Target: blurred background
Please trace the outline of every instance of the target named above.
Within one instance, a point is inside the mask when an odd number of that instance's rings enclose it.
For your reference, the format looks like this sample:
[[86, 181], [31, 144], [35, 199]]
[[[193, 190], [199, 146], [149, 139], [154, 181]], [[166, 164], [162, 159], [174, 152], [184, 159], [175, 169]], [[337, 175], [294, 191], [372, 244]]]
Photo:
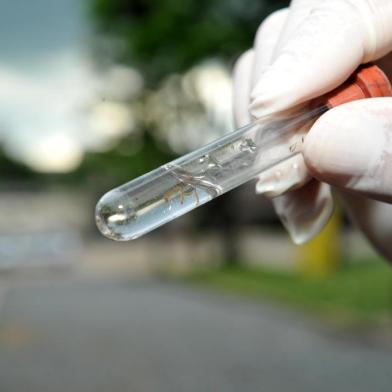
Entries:
[[289, 4], [283, 0], [56, 0], [0, 0], [0, 391], [27, 391], [279, 391], [289, 387], [303, 391], [390, 391], [392, 354], [392, 272], [349, 223], [339, 207], [327, 228], [311, 243], [301, 247], [293, 246], [279, 223], [268, 200], [254, 194], [254, 184], [248, 184], [131, 243], [116, 243], [101, 237], [94, 224], [94, 207], [101, 194], [216, 138], [233, 129], [231, 71], [236, 58], [251, 46], [258, 25], [268, 14]]

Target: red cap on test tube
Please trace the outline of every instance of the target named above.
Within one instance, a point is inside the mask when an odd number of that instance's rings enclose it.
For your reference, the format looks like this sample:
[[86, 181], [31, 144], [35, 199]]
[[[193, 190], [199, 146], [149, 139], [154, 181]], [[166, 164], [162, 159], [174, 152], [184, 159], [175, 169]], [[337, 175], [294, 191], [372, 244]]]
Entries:
[[361, 99], [368, 98], [383, 97], [392, 96], [392, 87], [390, 82], [382, 70], [377, 66], [373, 64], [369, 64], [359, 67], [357, 70], [347, 81], [337, 88], [329, 93], [328, 93], [321, 98], [322, 102], [329, 108], [333, 108], [342, 104]]

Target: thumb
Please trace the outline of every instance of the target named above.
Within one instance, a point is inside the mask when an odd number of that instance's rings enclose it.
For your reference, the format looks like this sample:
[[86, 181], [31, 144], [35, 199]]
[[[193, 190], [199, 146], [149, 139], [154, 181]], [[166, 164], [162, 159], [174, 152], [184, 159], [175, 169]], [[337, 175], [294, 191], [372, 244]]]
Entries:
[[338, 107], [331, 110], [318, 119], [306, 137], [303, 150], [305, 162], [312, 175], [321, 181], [326, 182], [349, 191], [361, 194], [375, 199], [392, 203], [392, 98], [375, 98], [352, 102]]
[[[330, 0], [326, 1], [306, 0], [296, 0], [293, 4], [307, 9], [307, 15], [294, 29], [275, 55], [275, 60], [260, 77], [251, 93], [251, 100], [250, 111], [253, 116], [258, 117], [275, 111], [282, 110], [326, 93], [344, 82], [357, 67], [362, 63], [374, 60], [386, 54], [392, 48], [392, 1], [378, 0], [356, 0], [355, 2], [347, 0]], [[290, 12], [288, 23], [297, 16], [294, 12]]]

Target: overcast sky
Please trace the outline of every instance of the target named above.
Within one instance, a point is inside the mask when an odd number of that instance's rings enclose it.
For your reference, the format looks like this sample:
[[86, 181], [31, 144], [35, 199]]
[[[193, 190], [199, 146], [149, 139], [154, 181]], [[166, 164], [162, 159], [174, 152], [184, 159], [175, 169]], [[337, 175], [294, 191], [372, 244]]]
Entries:
[[95, 75], [89, 57], [87, 46], [90, 28], [83, 5], [84, 0], [0, 0], [0, 140], [9, 154], [39, 169], [45, 170], [45, 165], [58, 171], [70, 169], [80, 161], [88, 136], [85, 120], [81, 114], [81, 109], [91, 98]]
[[0, 54], [1, 62], [15, 67], [27, 69], [36, 62], [40, 63], [42, 56], [48, 56], [65, 49], [73, 49], [82, 48], [88, 32], [88, 22], [84, 8], [85, 1], [81, 0], [0, 0]]

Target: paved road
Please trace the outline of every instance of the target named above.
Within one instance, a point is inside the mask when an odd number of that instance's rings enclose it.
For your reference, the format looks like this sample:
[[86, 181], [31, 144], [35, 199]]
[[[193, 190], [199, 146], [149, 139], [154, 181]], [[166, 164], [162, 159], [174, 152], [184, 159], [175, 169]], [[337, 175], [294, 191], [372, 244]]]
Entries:
[[391, 391], [392, 377], [392, 350], [343, 336], [303, 318], [270, 306], [204, 292], [197, 289], [150, 282], [129, 283], [109, 281], [103, 282], [79, 282], [48, 283], [11, 289], [7, 292], [0, 319], [0, 392], [115, 392], [236, 391], [318, 391], [371, 392]]

